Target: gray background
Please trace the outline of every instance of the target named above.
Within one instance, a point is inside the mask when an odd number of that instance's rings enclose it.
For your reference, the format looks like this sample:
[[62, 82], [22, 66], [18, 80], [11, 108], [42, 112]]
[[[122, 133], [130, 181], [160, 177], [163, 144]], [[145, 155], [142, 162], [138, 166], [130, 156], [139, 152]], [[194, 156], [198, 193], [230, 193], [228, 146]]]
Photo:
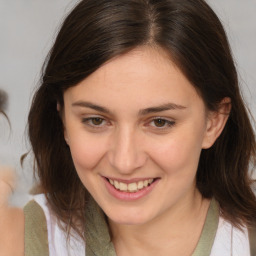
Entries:
[[[1, 118], [0, 125], [0, 163], [11, 166], [15, 169], [18, 175], [18, 185], [16, 191], [11, 199], [11, 204], [19, 206], [23, 206], [28, 199], [28, 191], [32, 183], [32, 172], [33, 163], [31, 157], [26, 160], [22, 169], [19, 160], [20, 156], [29, 150], [29, 143], [27, 142], [25, 130], [27, 115], [34, 89], [38, 82], [41, 66], [57, 32], [60, 23], [65, 15], [77, 1], [59, 0], [0, 0], [0, 88], [4, 89], [9, 95], [9, 105], [7, 111], [12, 127], [10, 132], [7, 122]], [[229, 37], [230, 42], [237, 65], [238, 69], [244, 97], [255, 118], [256, 116], [256, 101], [254, 100], [256, 96], [256, 72], [255, 68], [256, 60], [256, 0], [208, 0], [209, 3], [217, 13], [224, 25]]]

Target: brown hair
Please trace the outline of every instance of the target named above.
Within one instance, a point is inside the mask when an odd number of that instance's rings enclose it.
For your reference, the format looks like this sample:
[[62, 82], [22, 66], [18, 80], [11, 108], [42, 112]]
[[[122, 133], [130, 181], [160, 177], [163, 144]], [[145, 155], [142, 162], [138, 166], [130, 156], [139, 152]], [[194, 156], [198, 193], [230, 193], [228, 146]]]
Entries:
[[232, 103], [232, 107], [228, 121], [221, 135], [210, 149], [203, 150], [200, 159], [197, 175], [197, 187], [205, 198], [215, 197], [220, 205], [224, 216], [238, 226], [243, 223], [250, 224], [256, 217], [256, 200], [250, 186], [252, 182], [249, 171], [250, 162], [255, 166], [255, 139], [252, 127], [243, 101], [239, 90], [237, 74], [225, 32], [218, 18], [204, 0], [84, 0], [77, 5], [64, 21], [46, 61], [42, 73], [41, 84], [34, 96], [28, 119], [29, 127], [29, 136], [35, 157], [36, 167], [36, 172], [49, 203], [59, 218], [78, 231], [77, 220], [83, 225], [86, 196], [86, 190], [79, 179], [75, 170], [69, 149], [64, 140], [62, 121], [56, 109], [57, 101], [63, 108], [63, 92], [68, 88], [76, 85], [110, 59], [125, 53], [139, 46], [146, 45], [158, 46], [168, 52], [172, 59], [190, 81], [202, 97], [208, 109], [217, 111], [219, 104], [224, 97], [229, 97]]

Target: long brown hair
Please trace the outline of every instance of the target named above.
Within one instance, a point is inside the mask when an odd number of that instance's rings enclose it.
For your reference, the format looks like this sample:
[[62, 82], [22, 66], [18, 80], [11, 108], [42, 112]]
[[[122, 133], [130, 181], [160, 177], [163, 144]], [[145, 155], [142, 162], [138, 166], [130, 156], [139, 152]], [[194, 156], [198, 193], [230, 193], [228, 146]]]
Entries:
[[160, 47], [169, 53], [171, 58], [182, 71], [196, 89], [204, 101], [206, 106], [210, 110], [218, 111], [219, 104], [224, 97], [229, 97], [232, 103], [232, 107], [228, 121], [221, 135], [210, 149], [203, 150], [200, 159], [197, 175], [197, 187], [205, 198], [215, 197], [221, 207], [224, 216], [236, 225], [249, 224], [256, 218], [256, 200], [250, 186], [252, 182], [249, 171], [250, 163], [254, 168], [256, 154], [255, 138], [245, 105], [240, 94], [236, 70], [226, 35], [222, 25], [216, 15], [208, 5], [202, 0], [83, 0], [71, 12], [64, 21], [43, 68], [40, 85], [34, 96], [28, 119], [29, 136], [34, 154], [36, 166], [35, 170], [50, 205], [60, 219], [79, 232], [77, 221], [83, 226], [86, 203], [86, 190], [79, 179], [75, 170], [69, 149], [64, 140], [62, 121], [56, 108], [58, 102], [63, 108], [63, 92], [70, 87], [75, 86], [106, 62], [112, 58], [128, 52], [138, 46], [149, 45]]

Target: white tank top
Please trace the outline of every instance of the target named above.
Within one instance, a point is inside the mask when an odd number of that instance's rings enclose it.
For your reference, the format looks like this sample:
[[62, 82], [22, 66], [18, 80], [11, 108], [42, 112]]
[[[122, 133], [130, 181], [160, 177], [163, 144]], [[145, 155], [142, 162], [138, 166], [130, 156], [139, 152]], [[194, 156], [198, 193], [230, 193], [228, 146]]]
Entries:
[[53, 212], [49, 206], [45, 197], [43, 194], [33, 196], [33, 199], [40, 205], [44, 212], [46, 218], [47, 226], [48, 238], [49, 252], [49, 256], [85, 256], [85, 243], [75, 232], [71, 230], [71, 235], [68, 241], [67, 238], [66, 233], [62, 230], [58, 224], [57, 219]]
[[[83, 240], [73, 231], [68, 241], [66, 235], [66, 234], [58, 225], [56, 217], [52, 211], [47, 203], [45, 196], [42, 194], [33, 196], [33, 199], [40, 205], [44, 212], [46, 218], [48, 235], [49, 249], [49, 256], [85, 256], [85, 244]], [[218, 227], [214, 243], [211, 252], [210, 256], [250, 256], [249, 240], [248, 235], [248, 230], [245, 228], [242, 230], [237, 229], [228, 222], [221, 217], [219, 217]]]

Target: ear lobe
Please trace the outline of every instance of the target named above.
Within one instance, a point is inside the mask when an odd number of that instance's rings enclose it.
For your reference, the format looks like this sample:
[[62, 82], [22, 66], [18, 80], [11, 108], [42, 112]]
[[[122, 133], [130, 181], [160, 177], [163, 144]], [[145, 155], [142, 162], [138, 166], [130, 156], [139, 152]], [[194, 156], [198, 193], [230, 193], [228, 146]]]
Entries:
[[59, 101], [57, 104], [57, 110], [59, 113], [61, 108], [60, 107]]
[[67, 133], [64, 122], [63, 123], [63, 132], [64, 138], [66, 142], [66, 143], [69, 147], [69, 142]]
[[215, 142], [220, 135], [224, 128], [229, 117], [229, 116], [231, 109], [231, 99], [227, 97], [220, 102], [218, 110], [216, 111], [209, 112], [208, 116], [207, 125], [204, 138], [202, 145], [202, 148], [205, 149], [210, 148]]
[[66, 128], [65, 124], [65, 120], [63, 118], [63, 132], [64, 138], [66, 142], [66, 143], [69, 147], [69, 142]]
[[66, 142], [67, 145], [69, 146], [68, 138], [67, 138], [64, 130], [64, 138]]
[[62, 120], [63, 126], [63, 130], [64, 138], [66, 142], [67, 145], [69, 145], [66, 131], [65, 122], [65, 116], [61, 113], [62, 111], [61, 112], [61, 107], [59, 102], [57, 102], [57, 110], [60, 115], [60, 116]]

